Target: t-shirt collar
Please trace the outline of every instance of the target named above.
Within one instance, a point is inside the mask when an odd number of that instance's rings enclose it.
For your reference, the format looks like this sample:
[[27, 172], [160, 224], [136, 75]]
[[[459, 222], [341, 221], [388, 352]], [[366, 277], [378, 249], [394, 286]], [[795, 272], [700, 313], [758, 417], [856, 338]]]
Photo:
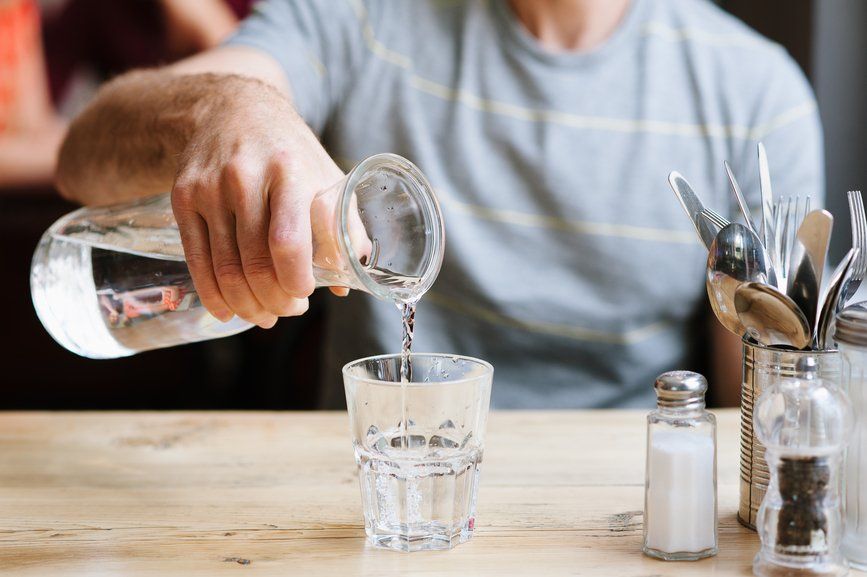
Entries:
[[645, 9], [646, 0], [631, 0], [626, 13], [611, 36], [601, 45], [590, 51], [582, 52], [553, 52], [543, 47], [536, 38], [531, 35], [520, 21], [509, 4], [509, 0], [486, 0], [491, 4], [500, 28], [509, 42], [517, 48], [550, 65], [559, 66], [588, 66], [594, 63], [605, 59], [617, 51], [629, 37], [637, 33], [638, 26], [641, 16], [641, 12]]

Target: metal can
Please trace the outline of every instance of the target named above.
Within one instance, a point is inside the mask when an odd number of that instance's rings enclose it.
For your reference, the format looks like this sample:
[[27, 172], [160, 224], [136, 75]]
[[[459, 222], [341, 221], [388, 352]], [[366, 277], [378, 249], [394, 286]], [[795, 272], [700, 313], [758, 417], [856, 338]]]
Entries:
[[740, 493], [738, 519], [742, 524], [754, 530], [759, 508], [766, 493], [770, 477], [769, 470], [764, 457], [764, 448], [754, 435], [753, 420], [753, 408], [763, 390], [783, 378], [798, 378], [802, 376], [796, 368], [800, 360], [809, 357], [815, 357], [818, 377], [837, 382], [840, 375], [840, 356], [836, 350], [805, 351], [763, 346], [745, 337], [743, 341], [743, 381], [741, 395], [740, 472]]

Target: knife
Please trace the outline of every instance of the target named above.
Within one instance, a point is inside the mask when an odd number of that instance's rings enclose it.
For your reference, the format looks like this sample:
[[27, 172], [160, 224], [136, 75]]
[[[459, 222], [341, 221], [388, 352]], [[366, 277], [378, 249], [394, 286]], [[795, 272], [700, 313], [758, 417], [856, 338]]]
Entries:
[[[776, 253], [774, 245], [773, 202], [773, 196], [766, 152], [763, 143], [758, 142], [758, 157], [760, 177], [761, 200], [762, 200], [761, 238], [766, 250], [773, 260], [775, 259]], [[779, 269], [781, 263], [773, 262], [774, 266]]]
[[797, 232], [790, 261], [792, 270], [789, 275], [787, 293], [803, 312], [812, 330], [815, 330], [817, 318], [819, 313], [820, 293], [823, 275], [833, 223], [833, 217], [827, 210], [817, 210], [807, 214]]
[[704, 208], [703, 204], [687, 181], [680, 173], [674, 171], [669, 174], [669, 183], [688, 217], [694, 226], [699, 238], [708, 250], [716, 235], [705, 219], [700, 215]]
[[733, 192], [747, 226], [757, 237], [762, 238], [756, 229], [748, 206], [744, 197], [741, 189], [727, 161], [724, 161], [724, 166]]

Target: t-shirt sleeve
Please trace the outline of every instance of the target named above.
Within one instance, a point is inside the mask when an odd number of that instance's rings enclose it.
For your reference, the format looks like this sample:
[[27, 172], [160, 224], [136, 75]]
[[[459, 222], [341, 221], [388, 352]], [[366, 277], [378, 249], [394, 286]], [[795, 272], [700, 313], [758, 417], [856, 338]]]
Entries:
[[279, 62], [288, 78], [295, 107], [315, 132], [321, 134], [334, 108], [349, 84], [362, 52], [361, 27], [351, 0], [261, 0], [255, 5], [252, 14], [242, 22], [235, 33], [224, 44], [249, 46], [266, 52]]

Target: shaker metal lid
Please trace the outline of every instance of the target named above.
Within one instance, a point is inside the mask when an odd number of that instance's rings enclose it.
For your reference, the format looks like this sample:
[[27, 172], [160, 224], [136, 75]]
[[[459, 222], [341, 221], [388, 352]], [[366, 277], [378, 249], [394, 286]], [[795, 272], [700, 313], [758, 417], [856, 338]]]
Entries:
[[818, 372], [818, 362], [816, 358], [812, 356], [807, 356], [805, 357], [799, 358], [796, 364], [796, 371], [802, 374], [807, 378], [814, 378]]
[[834, 335], [834, 341], [861, 346], [867, 346], [867, 301], [865, 301], [848, 306], [837, 315], [835, 322], [836, 329]]
[[677, 405], [690, 403], [702, 399], [708, 387], [707, 379], [702, 375], [696, 372], [679, 370], [662, 373], [656, 380], [654, 386], [659, 401]]

